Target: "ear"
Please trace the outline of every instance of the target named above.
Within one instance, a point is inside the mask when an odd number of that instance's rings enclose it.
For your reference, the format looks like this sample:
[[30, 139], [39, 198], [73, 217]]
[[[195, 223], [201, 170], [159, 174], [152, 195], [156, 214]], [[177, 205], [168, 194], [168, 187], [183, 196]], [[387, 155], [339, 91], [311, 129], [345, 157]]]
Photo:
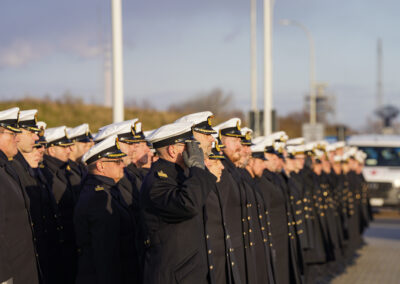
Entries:
[[100, 160], [98, 161], [96, 161], [96, 167], [97, 171], [102, 172], [103, 172], [104, 166], [103, 168], [103, 163], [100, 162]]
[[172, 158], [175, 158], [176, 157], [176, 153], [174, 145], [170, 145], [168, 146], [167, 147], [167, 151], [168, 155]]

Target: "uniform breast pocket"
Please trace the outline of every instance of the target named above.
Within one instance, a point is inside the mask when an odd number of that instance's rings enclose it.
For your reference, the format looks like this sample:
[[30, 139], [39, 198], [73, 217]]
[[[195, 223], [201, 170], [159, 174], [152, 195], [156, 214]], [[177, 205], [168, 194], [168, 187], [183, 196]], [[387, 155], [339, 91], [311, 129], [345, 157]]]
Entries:
[[195, 268], [200, 265], [200, 256], [198, 250], [197, 250], [187, 256], [180, 264], [176, 266], [175, 272], [175, 276], [177, 283], [182, 284], [189, 284], [196, 283], [192, 281], [197, 278], [196, 273], [192, 273]]

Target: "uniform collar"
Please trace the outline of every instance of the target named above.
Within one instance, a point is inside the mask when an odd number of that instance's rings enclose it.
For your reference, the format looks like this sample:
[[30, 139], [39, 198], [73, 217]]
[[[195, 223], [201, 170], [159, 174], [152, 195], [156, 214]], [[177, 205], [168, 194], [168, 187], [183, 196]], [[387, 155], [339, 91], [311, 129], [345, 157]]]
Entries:
[[116, 185], [115, 181], [111, 178], [105, 176], [90, 174], [88, 174], [85, 184], [99, 185], [98, 184], [104, 185], [108, 187], [112, 187]]
[[66, 166], [67, 164], [67, 163], [60, 160], [56, 158], [45, 154], [44, 157], [44, 162], [45, 166], [46, 166], [55, 171], [56, 170], [60, 169]]

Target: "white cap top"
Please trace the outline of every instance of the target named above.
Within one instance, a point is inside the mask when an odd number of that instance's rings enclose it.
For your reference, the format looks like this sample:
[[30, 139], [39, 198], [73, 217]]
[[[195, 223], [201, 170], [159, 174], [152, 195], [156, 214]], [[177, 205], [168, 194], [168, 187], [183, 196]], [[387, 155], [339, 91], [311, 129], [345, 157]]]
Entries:
[[337, 163], [338, 163], [342, 162], [342, 158], [343, 159], [341, 155], [335, 155], [333, 159], [334, 162]]
[[47, 128], [47, 124], [46, 123], [42, 121], [38, 121], [37, 124], [38, 128], [39, 128], [42, 129], [40, 128], [46, 129]]
[[69, 128], [67, 129], [67, 133], [69, 138], [72, 139], [81, 135], [87, 134], [90, 132], [89, 127], [90, 126], [86, 123], [85, 123], [73, 128]]
[[35, 118], [37, 114], [38, 110], [34, 109], [30, 109], [32, 110], [26, 110], [20, 111], [19, 116], [19, 122], [35, 120]]
[[82, 162], [90, 164], [91, 163], [103, 157], [112, 159], [119, 158], [126, 156], [127, 155], [121, 152], [119, 147], [117, 135], [111, 135], [102, 141], [98, 143], [93, 146], [84, 154], [82, 158]]
[[207, 121], [209, 117], [213, 116], [213, 113], [209, 111], [205, 111], [203, 112], [199, 112], [191, 114], [186, 115], [176, 120], [175, 123], [186, 122], [186, 123], [190, 123], [193, 125], [194, 125]]
[[253, 132], [253, 130], [247, 127], [243, 127], [242, 129], [241, 127], [241, 132], [243, 136], [247, 134], [247, 133], [252, 134]]
[[146, 137], [146, 140], [148, 140], [148, 138], [155, 130], [156, 129], [151, 129], [153, 130], [145, 131], [143, 132], [145, 137]]
[[335, 146], [335, 150], [336, 149], [344, 148], [346, 145], [347, 144], [343, 141], [339, 141], [331, 144]]
[[297, 137], [299, 138], [294, 138], [287, 141], [286, 144], [286, 145], [291, 146], [303, 145], [305, 142], [305, 141], [304, 137]]
[[130, 133], [134, 127], [135, 123], [139, 120], [136, 117], [135, 119], [111, 124], [100, 128], [97, 135], [94, 137], [94, 141], [98, 142], [99, 141], [103, 140], [110, 136], [122, 134], [126, 133]]
[[253, 145], [250, 147], [252, 152], [254, 153], [255, 152], [265, 152], [265, 148], [267, 147], [269, 142], [268, 139], [263, 139], [261, 140], [256, 143], [255, 144], [253, 140], [254, 145]]
[[19, 109], [18, 107], [14, 107], [0, 112], [0, 121], [9, 120], [17, 120], [19, 115]]
[[47, 142], [50, 143], [57, 140], [61, 139], [65, 137], [68, 138], [66, 130], [67, 129], [66, 126], [62, 126], [58, 127], [45, 129], [45, 137]]
[[[187, 133], [190, 132], [190, 137], [191, 135], [191, 129], [193, 124], [189, 122], [175, 122], [177, 123], [173, 123], [162, 126], [159, 128], [153, 131], [147, 138], [148, 141], [152, 143], [155, 148], [157, 148], [156, 142], [157, 143], [171, 138], [178, 137]], [[175, 143], [171, 143], [169, 145], [173, 144]]]
[[275, 132], [268, 136], [270, 137], [276, 141], [285, 142], [287, 141], [288, 137], [285, 132], [286, 131], [278, 131], [280, 132]]
[[218, 129], [218, 132], [220, 132], [222, 136], [223, 135], [233, 137], [242, 137], [241, 130], [241, 119], [239, 118], [232, 118], [214, 127], [214, 129]]

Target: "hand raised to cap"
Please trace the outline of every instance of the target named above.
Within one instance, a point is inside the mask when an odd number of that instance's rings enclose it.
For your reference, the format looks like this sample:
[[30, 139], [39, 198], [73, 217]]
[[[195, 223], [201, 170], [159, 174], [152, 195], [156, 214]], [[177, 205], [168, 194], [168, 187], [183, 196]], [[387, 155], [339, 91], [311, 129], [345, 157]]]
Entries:
[[197, 141], [189, 141], [191, 142], [186, 142], [186, 149], [183, 153], [183, 157], [185, 165], [189, 168], [192, 167], [198, 167], [202, 169], [205, 169], [204, 158], [204, 154]]

